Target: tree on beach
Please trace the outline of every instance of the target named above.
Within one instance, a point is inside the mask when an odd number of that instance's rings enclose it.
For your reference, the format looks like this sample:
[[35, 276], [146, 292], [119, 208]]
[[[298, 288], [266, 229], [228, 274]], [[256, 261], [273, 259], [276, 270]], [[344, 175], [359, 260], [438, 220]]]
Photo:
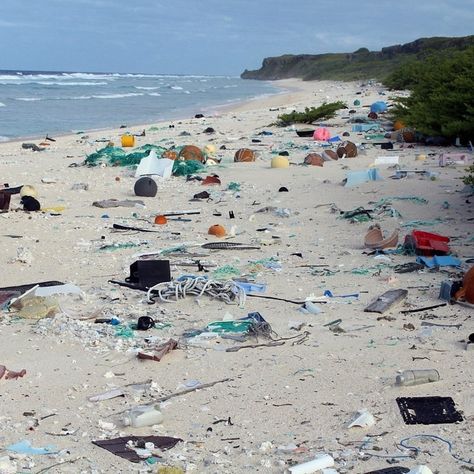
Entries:
[[338, 102], [324, 103], [318, 107], [312, 107], [310, 108], [306, 107], [304, 112], [300, 112], [294, 111], [288, 114], [279, 115], [277, 125], [284, 126], [290, 125], [296, 123], [305, 123], [309, 124], [319, 120], [327, 120], [335, 117], [337, 110], [347, 108], [347, 105], [341, 101], [336, 101]]
[[410, 96], [396, 99], [396, 106], [391, 110], [395, 120], [399, 120], [411, 127], [424, 134], [434, 136], [440, 136], [453, 140], [459, 137], [463, 143], [474, 140], [474, 46], [465, 50], [449, 54], [435, 55], [421, 62], [412, 62], [403, 66], [387, 78], [385, 84], [393, 88], [406, 88], [411, 90]]

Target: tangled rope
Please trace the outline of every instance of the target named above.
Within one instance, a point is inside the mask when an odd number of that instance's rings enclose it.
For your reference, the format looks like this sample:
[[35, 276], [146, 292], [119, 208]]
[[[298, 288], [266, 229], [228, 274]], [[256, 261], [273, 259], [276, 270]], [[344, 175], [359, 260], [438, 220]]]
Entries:
[[233, 281], [222, 281], [212, 280], [202, 276], [186, 276], [170, 282], [166, 282], [158, 284], [150, 288], [147, 293], [147, 301], [152, 304], [157, 296], [162, 302], [176, 302], [180, 299], [184, 299], [187, 295], [193, 295], [198, 298], [203, 295], [207, 295], [211, 298], [222, 300], [227, 304], [232, 304], [236, 303], [240, 306], [244, 306], [246, 299], [245, 291]]

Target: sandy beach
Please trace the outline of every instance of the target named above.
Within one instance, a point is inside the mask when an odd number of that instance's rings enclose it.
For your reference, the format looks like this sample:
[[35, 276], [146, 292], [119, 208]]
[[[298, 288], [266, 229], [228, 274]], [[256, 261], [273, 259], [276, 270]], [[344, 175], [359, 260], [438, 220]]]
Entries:
[[[21, 149], [21, 140], [0, 144], [1, 183], [35, 186], [44, 212], [23, 212], [19, 195], [12, 196], [9, 213], [0, 213], [1, 287], [54, 280], [79, 286], [83, 294], [56, 297], [59, 309], [53, 317], [38, 320], [21, 318], [14, 312], [0, 312], [0, 365], [26, 374], [16, 380], [0, 379], [0, 473], [156, 473], [165, 465], [196, 473], [279, 473], [324, 453], [333, 456], [335, 472], [361, 474], [393, 466], [412, 467], [425, 464], [438, 474], [462, 473], [474, 463], [471, 435], [474, 420], [473, 353], [462, 343], [473, 331], [472, 308], [454, 304], [410, 314], [401, 311], [441, 304], [438, 296], [441, 283], [471, 267], [464, 261], [474, 257], [472, 197], [462, 193], [464, 166], [439, 167], [439, 154], [453, 150], [395, 143], [393, 150], [383, 150], [352, 130], [346, 109], [326, 123], [333, 137], [348, 132], [360, 151], [356, 158], [325, 162], [324, 167], [301, 165], [307, 153], [323, 151], [321, 143], [297, 136], [294, 128], [270, 126], [281, 113], [340, 99], [351, 107], [357, 97], [361, 102], [356, 112], [367, 115], [369, 104], [391, 98], [378, 84], [284, 81], [276, 84], [289, 92], [225, 108], [210, 109], [204, 118], [190, 118], [132, 127], [130, 133], [147, 132], [145, 137], [136, 137], [136, 144], [215, 146], [220, 164], [208, 167], [202, 176], [217, 173], [222, 185], [210, 186], [180, 177], [159, 180], [156, 198], [134, 196], [135, 171], [123, 167], [82, 167], [85, 157], [111, 141], [118, 145], [124, 130], [116, 129], [57, 137], [43, 152]], [[230, 234], [228, 241], [261, 247], [257, 250], [210, 250], [187, 246], [209, 264], [208, 278], [219, 268], [266, 285], [265, 295], [287, 299], [294, 302], [248, 297], [242, 306], [205, 297], [187, 297], [176, 302], [147, 304], [146, 293], [108, 283], [112, 279], [124, 281], [138, 255], [193, 244], [222, 241], [206, 233], [212, 224], [222, 224]], [[462, 267], [395, 273], [393, 266], [415, 261], [415, 257], [396, 253], [380, 257], [368, 254], [363, 241], [370, 225], [378, 223], [386, 235], [400, 228], [399, 244], [414, 228], [449, 236], [452, 254], [462, 260]], [[244, 342], [222, 338], [184, 338], [183, 333], [201, 330], [214, 321], [242, 318], [258, 311], [273, 329], [273, 337], [284, 344], [225, 351], [239, 345], [269, 343], [262, 337]], [[452, 397], [464, 421], [450, 424], [405, 425], [397, 404], [397, 397]], [[183, 440], [152, 462], [131, 463], [95, 445], [92, 441], [128, 436], [172, 436]], [[179, 391], [226, 379], [220, 383], [161, 402], [162, 424], [132, 429], [121, 424], [124, 411]], [[398, 156], [401, 169], [432, 172], [391, 180], [396, 171], [384, 164], [377, 168], [383, 179], [345, 188], [342, 183], [349, 172], [369, 169], [378, 157]], [[399, 370], [436, 369], [441, 376], [439, 382], [407, 387], [393, 386]], [[389, 289], [408, 289], [406, 300], [383, 315], [363, 311], [366, 306]], [[160, 361], [138, 360], [137, 351], [173, 339], [180, 344]], [[159, 258], [170, 259], [172, 278], [197, 273], [197, 265], [183, 266], [184, 256], [176, 252]], [[179, 210], [200, 210], [186, 220], [169, 220], [165, 226], [152, 225], [156, 215]], [[142, 200], [146, 205], [100, 209], [91, 204], [104, 199]], [[372, 221], [351, 223], [340, 214], [361, 207], [374, 210]], [[25, 439], [34, 447], [50, 447], [49, 454], [20, 454], [6, 448]], [[316, 304], [319, 314], [303, 313], [298, 302], [323, 296], [327, 289], [335, 296]], [[428, 438], [407, 440], [405, 445], [418, 447], [420, 453], [400, 447], [401, 440], [423, 433], [449, 441], [458, 460], [449, 454], [445, 443]], [[359, 411], [367, 409], [376, 423], [369, 427], [347, 427]], [[258, 156], [254, 163], [234, 163], [234, 152], [242, 147], [254, 149]], [[141, 316], [151, 316], [158, 324], [147, 332], [128, 329]], [[286, 150], [291, 166], [283, 169], [270, 168], [271, 159]], [[119, 388], [124, 396], [96, 402], [89, 398]], [[145, 228], [156, 232], [114, 232], [113, 224]], [[113, 325], [93, 323], [96, 318], [120, 319], [122, 331]], [[205, 189], [211, 194], [210, 200], [189, 201]], [[213, 134], [203, 133], [208, 126], [216, 130]]]

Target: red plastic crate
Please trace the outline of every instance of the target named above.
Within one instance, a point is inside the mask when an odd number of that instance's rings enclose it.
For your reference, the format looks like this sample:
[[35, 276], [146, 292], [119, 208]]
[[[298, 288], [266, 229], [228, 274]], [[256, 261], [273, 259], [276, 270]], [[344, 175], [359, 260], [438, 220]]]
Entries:
[[449, 238], [441, 235], [418, 230], [414, 230], [410, 235], [406, 236], [405, 241], [405, 245], [413, 248], [416, 254], [424, 256], [445, 255], [449, 253], [450, 251], [448, 244], [450, 240]]

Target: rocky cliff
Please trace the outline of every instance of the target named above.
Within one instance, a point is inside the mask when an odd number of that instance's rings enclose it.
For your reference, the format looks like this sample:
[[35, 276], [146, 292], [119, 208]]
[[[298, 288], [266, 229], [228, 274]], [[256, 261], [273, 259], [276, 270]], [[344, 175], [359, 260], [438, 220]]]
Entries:
[[450, 51], [461, 50], [474, 45], [474, 35], [463, 37], [441, 37], [421, 38], [409, 43], [382, 48], [381, 51], [370, 51], [366, 48], [361, 48], [352, 53], [334, 53], [311, 55], [307, 54], [299, 55], [287, 55], [265, 58], [260, 69], [252, 71], [246, 70], [240, 75], [244, 79], [273, 80], [289, 78], [300, 78], [304, 80], [326, 79], [331, 80], [351, 80], [375, 78], [382, 79], [400, 65], [411, 60], [421, 59], [432, 54], [442, 54]]

